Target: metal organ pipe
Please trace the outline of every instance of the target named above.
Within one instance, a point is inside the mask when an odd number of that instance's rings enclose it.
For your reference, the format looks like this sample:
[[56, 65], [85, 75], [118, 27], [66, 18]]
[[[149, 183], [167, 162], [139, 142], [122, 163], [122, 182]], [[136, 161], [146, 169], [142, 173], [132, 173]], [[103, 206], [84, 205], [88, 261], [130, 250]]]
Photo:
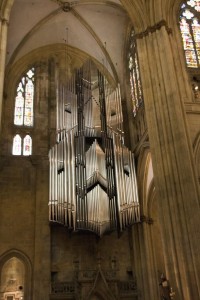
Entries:
[[[77, 230], [90, 230], [101, 236], [104, 232], [115, 229], [121, 231], [127, 226], [139, 221], [139, 205], [137, 189], [137, 185], [134, 162], [134, 155], [124, 146], [123, 135], [123, 121], [120, 90], [119, 84], [113, 92], [109, 88], [108, 84], [102, 74], [96, 69], [91, 67], [93, 63], [86, 63], [70, 78], [65, 86], [57, 83], [56, 103], [57, 129], [57, 142], [49, 152], [50, 169], [49, 178], [49, 220], [53, 222], [58, 222], [70, 229]], [[95, 99], [93, 95], [93, 81], [92, 77], [98, 80], [98, 93], [95, 89]], [[96, 121], [99, 112], [101, 128], [101, 136], [99, 136]], [[96, 99], [96, 95], [97, 93], [100, 99]]]
[[49, 164], [50, 168], [49, 171], [49, 220], [53, 220], [52, 210], [53, 208], [53, 201], [52, 190], [53, 186], [52, 175], [52, 151], [50, 148], [49, 155]]
[[55, 82], [56, 90], [56, 130], [58, 134], [59, 128], [59, 90], [58, 75], [58, 71], [56, 68], [55, 75], [55, 80], [56, 84]]

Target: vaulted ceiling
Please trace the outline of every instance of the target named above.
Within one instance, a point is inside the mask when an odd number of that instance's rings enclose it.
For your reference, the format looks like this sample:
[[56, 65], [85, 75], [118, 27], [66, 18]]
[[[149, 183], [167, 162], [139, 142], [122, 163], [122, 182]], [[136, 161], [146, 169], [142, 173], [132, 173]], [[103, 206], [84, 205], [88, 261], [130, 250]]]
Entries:
[[11, 11], [8, 34], [7, 59], [7, 64], [11, 64], [30, 52], [43, 46], [59, 44], [69, 44], [70, 46], [80, 50], [94, 58], [100, 63], [106, 66], [113, 78], [122, 78], [123, 70], [123, 64], [125, 44], [127, 29], [130, 23], [129, 17], [118, 0], [83, 0], [68, 2], [61, 0], [15, 0]]
[[73, 1], [59, 0], [0, 0], [0, 14], [9, 20], [7, 54], [7, 66], [11, 66], [12, 64], [32, 51], [46, 46], [56, 45], [63, 46], [68, 44], [77, 54], [79, 50], [94, 58], [107, 69], [115, 81], [122, 81], [124, 66], [124, 58], [128, 28], [130, 24], [130, 16], [134, 25], [136, 32], [143, 32], [147, 27], [155, 24], [161, 20], [166, 20], [169, 27], [171, 26], [174, 14], [177, 10], [182, 0], [82, 0]]

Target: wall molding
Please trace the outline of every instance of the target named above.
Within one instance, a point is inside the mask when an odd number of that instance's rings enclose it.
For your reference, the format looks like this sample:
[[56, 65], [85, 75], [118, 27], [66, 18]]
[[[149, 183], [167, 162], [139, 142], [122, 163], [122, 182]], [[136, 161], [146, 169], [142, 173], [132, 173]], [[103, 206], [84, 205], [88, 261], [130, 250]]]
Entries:
[[135, 39], [141, 39], [147, 36], [152, 33], [157, 32], [155, 31], [162, 29], [160, 28], [165, 27], [166, 30], [168, 34], [172, 34], [172, 29], [168, 26], [167, 21], [163, 19], [164, 20], [159, 21], [159, 22], [152, 26], [148, 26], [145, 30], [139, 33], [135, 34]]

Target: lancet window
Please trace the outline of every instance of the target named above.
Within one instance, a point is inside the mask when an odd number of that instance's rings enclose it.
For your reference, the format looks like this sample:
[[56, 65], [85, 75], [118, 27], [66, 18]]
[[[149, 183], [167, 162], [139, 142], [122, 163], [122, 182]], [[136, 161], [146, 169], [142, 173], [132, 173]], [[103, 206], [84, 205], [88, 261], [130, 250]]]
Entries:
[[140, 74], [139, 68], [137, 51], [136, 42], [134, 36], [135, 34], [134, 29], [132, 29], [130, 35], [129, 47], [128, 56], [128, 64], [130, 81], [131, 95], [133, 113], [134, 117], [135, 117], [139, 108], [143, 101], [143, 97], [142, 90]]
[[32, 154], [32, 137], [31, 139], [30, 135], [27, 135], [22, 139], [20, 135], [18, 134], [17, 133], [13, 139], [13, 145], [12, 154], [15, 155], [21, 155], [28, 156]]
[[[14, 114], [14, 125], [18, 127], [18, 132], [25, 127], [33, 127], [34, 105], [34, 85], [35, 69], [32, 67], [23, 75], [18, 84], [16, 91], [15, 103]], [[25, 135], [22, 131], [23, 139], [19, 133], [15, 135], [13, 139], [13, 143], [12, 154], [15, 155], [22, 155], [27, 156], [32, 154], [32, 139], [30, 135], [23, 136]]]
[[181, 8], [180, 19], [180, 27], [185, 55], [187, 66], [191, 68], [199, 68], [200, 66], [200, 0], [189, 0], [191, 1], [186, 1], [182, 4]]
[[19, 134], [17, 134], [13, 139], [13, 145], [12, 154], [15, 155], [21, 155], [21, 151], [22, 147], [21, 148], [22, 142], [22, 140]]
[[34, 68], [31, 68], [21, 79], [18, 85], [16, 93], [15, 102], [14, 123], [15, 125], [28, 126], [33, 126], [33, 114], [34, 94]]
[[28, 156], [32, 154], [32, 140], [30, 136], [31, 135], [26, 135], [23, 140], [23, 154], [24, 156]]

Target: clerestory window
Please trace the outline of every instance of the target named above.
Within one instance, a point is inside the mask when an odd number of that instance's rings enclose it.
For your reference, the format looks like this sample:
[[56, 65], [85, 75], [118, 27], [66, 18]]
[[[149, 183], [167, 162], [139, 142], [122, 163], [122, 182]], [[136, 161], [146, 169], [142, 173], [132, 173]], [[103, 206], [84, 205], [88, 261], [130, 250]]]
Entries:
[[22, 77], [19, 83], [17, 88], [15, 102], [14, 123], [15, 125], [24, 126], [33, 126], [33, 114], [34, 94], [34, 68], [32, 68]]
[[16, 93], [15, 101], [14, 116], [14, 125], [18, 128], [17, 133], [14, 137], [13, 140], [12, 155], [22, 155], [27, 156], [32, 154], [32, 139], [30, 135], [26, 133], [24, 134], [27, 128], [33, 127], [34, 121], [33, 116], [34, 118], [34, 81], [35, 69], [31, 67], [20, 80], [17, 86]]
[[139, 108], [143, 102], [143, 98], [141, 82], [139, 67], [138, 60], [137, 50], [134, 30], [132, 27], [130, 34], [129, 44], [128, 57], [128, 64], [130, 80], [131, 96], [132, 104], [132, 108], [134, 117], [135, 117]]
[[200, 66], [200, 0], [189, 0], [191, 1], [186, 1], [181, 5], [180, 20], [180, 27], [185, 55], [187, 66], [190, 68], [199, 68]]

